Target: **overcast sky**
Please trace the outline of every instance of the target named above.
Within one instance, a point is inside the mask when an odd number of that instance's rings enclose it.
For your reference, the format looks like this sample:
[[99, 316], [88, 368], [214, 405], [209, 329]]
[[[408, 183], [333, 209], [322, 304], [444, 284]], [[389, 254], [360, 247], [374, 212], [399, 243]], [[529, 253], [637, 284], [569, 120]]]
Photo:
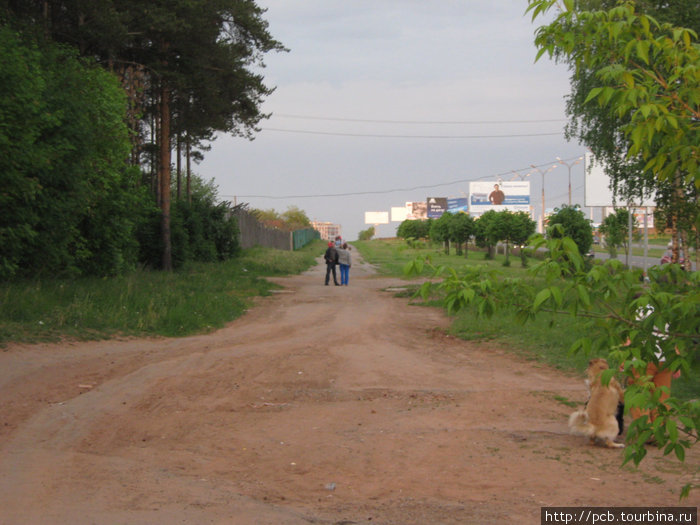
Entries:
[[[249, 203], [251, 207], [284, 212], [290, 205], [302, 208], [311, 219], [339, 223], [347, 240], [355, 240], [359, 231], [370, 227], [364, 223], [365, 211], [387, 211], [408, 201], [423, 201], [428, 197], [459, 197], [468, 194], [470, 181], [511, 180], [516, 172], [526, 175], [533, 164], [544, 170], [558, 158], [574, 159], [584, 154], [584, 147], [563, 137], [565, 96], [569, 90], [569, 71], [544, 57], [535, 64], [534, 27], [525, 11], [527, 0], [257, 0], [265, 8], [271, 34], [291, 51], [266, 56], [265, 83], [277, 87], [262, 108], [271, 115], [253, 141], [221, 135], [196, 171], [206, 179], [214, 179], [222, 199]], [[568, 168], [558, 167], [545, 175], [545, 207], [552, 208], [568, 201]], [[574, 202], [583, 203], [583, 164], [571, 169]], [[540, 216], [542, 175], [536, 172], [530, 176], [532, 203]], [[377, 236], [393, 236], [398, 223], [377, 227]]]

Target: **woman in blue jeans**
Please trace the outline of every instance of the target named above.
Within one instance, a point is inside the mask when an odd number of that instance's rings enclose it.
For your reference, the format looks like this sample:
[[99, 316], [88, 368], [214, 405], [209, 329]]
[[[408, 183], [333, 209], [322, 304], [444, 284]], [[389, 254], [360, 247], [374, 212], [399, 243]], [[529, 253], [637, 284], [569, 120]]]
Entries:
[[338, 262], [340, 266], [341, 281], [341, 285], [347, 286], [349, 281], [349, 271], [351, 264], [351, 258], [350, 249], [347, 244], [348, 243], [343, 243], [341, 247], [337, 249], [338, 255]]

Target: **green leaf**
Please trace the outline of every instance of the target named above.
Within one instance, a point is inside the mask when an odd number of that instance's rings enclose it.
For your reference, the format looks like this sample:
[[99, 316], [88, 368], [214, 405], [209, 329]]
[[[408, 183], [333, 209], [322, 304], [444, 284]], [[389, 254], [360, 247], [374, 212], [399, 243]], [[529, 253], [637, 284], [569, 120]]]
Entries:
[[581, 302], [587, 307], [591, 305], [590, 295], [589, 295], [587, 287], [582, 284], [578, 284], [576, 288], [577, 288], [578, 295]]
[[691, 489], [692, 489], [692, 484], [686, 484], [682, 489], [680, 495], [680, 499], [684, 499], [688, 497]]
[[426, 282], [421, 285], [420, 290], [420, 295], [424, 301], [427, 300], [431, 292], [432, 288], [432, 283], [430, 282]]
[[645, 64], [649, 64], [649, 51], [650, 43], [645, 40], [637, 41], [637, 53], [639, 57]]
[[622, 81], [626, 84], [628, 88], [634, 88], [635, 86], [635, 80], [633, 75], [629, 72], [624, 72], [622, 75]]
[[554, 286], [550, 287], [551, 295], [556, 303], [557, 307], [560, 307], [562, 303], [562, 293], [561, 291], [558, 287]]
[[691, 418], [687, 416], [682, 416], [682, 414], [679, 418], [680, 422], [688, 429], [695, 429], [696, 427], [695, 423], [692, 418]]
[[470, 288], [462, 290], [461, 295], [462, 298], [465, 304], [469, 304], [474, 300], [475, 296], [475, 292], [473, 289]]
[[678, 431], [677, 426], [675, 421], [670, 418], [666, 420], [666, 430], [672, 443], [676, 443], [678, 440]]
[[603, 88], [599, 87], [598, 87], [591, 89], [591, 90], [588, 95], [584, 102], [584, 104], [586, 104], [599, 96], [603, 90]]
[[676, 444], [674, 449], [676, 456], [679, 460], [679, 461], [684, 462], [685, 458], [685, 448], [679, 443], [677, 444]]
[[538, 293], [533, 304], [533, 310], [538, 310], [541, 305], [550, 298], [551, 292], [549, 288], [545, 288]]

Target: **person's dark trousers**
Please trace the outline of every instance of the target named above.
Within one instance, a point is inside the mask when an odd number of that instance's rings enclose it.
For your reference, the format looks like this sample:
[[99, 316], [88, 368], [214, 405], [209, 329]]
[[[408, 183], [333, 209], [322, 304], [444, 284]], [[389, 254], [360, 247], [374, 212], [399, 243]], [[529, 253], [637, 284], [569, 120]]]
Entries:
[[339, 285], [336, 274], [336, 265], [334, 264], [327, 264], [327, 270], [325, 280], [325, 285], [329, 284], [330, 275], [332, 271], [334, 284]]

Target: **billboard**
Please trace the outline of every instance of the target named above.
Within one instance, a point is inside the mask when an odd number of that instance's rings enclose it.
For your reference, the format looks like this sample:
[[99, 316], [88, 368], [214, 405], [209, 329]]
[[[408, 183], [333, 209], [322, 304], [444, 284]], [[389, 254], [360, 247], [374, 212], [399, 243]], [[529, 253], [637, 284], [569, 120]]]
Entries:
[[389, 212], [365, 212], [365, 224], [379, 225], [380, 224], [389, 224]]
[[530, 181], [504, 181], [490, 182], [478, 181], [470, 183], [469, 210], [472, 215], [478, 216], [489, 210], [501, 211], [506, 210], [514, 212], [523, 212], [530, 213]]
[[448, 198], [447, 202], [448, 204], [448, 212], [452, 213], [456, 213], [461, 212], [468, 213], [468, 200], [465, 196], [460, 198]]
[[447, 210], [448, 206], [447, 199], [446, 197], [428, 197], [426, 203], [427, 201], [427, 217], [434, 219], [440, 218]]
[[[613, 192], [610, 188], [611, 182], [610, 178], [605, 171], [604, 166], [589, 151], [585, 155], [585, 163], [584, 205], [590, 207], [626, 206], [627, 202], [623, 202], [622, 198], [614, 198]], [[656, 202], [655, 195], [644, 199], [638, 198], [633, 202], [634, 205], [644, 207], [656, 207]]]
[[404, 207], [391, 207], [391, 222], [402, 222], [407, 219], [408, 215], [408, 209], [405, 205]]
[[[633, 208], [631, 210], [635, 220], [635, 228], [640, 229], [645, 229], [645, 217], [646, 219], [646, 228], [650, 229], [654, 229], [654, 219], [653, 208], [649, 207], [644, 208]], [[611, 206], [605, 208], [605, 215], [610, 215], [615, 213], [615, 208]]]
[[406, 219], [411, 220], [423, 220], [427, 219], [427, 202], [406, 202], [407, 214]]

